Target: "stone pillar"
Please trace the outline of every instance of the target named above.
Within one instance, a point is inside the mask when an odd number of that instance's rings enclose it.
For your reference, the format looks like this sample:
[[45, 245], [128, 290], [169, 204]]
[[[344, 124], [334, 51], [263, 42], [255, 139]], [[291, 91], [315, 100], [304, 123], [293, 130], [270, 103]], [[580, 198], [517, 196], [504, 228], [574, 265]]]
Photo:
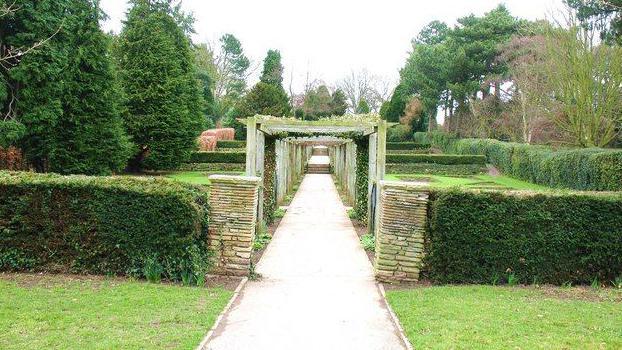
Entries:
[[217, 274], [243, 276], [248, 275], [250, 270], [252, 247], [255, 234], [258, 202], [258, 191], [262, 178], [256, 177], [213, 175], [209, 177], [211, 183], [210, 196], [210, 205], [208, 239], [209, 247], [213, 254], [214, 272]]
[[428, 192], [416, 185], [403, 182], [380, 181], [378, 188], [380, 199], [378, 206], [378, 213], [379, 221], [376, 227], [376, 236], [375, 259], [374, 264], [376, 277], [379, 281], [388, 282], [409, 282], [418, 280], [424, 254], [424, 234], [426, 229], [428, 200]]

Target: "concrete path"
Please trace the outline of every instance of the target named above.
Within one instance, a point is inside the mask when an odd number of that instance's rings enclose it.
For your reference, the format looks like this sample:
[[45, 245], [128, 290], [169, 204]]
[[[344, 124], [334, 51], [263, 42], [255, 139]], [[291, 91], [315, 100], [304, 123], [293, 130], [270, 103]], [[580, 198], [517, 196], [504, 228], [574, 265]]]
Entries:
[[206, 348], [215, 350], [264, 349], [406, 349], [392, 320], [374, 280], [372, 267], [360, 243], [330, 176], [325, 174], [307, 174], [287, 212], [256, 269], [262, 276], [261, 280], [248, 283], [232, 307], [215, 330]]

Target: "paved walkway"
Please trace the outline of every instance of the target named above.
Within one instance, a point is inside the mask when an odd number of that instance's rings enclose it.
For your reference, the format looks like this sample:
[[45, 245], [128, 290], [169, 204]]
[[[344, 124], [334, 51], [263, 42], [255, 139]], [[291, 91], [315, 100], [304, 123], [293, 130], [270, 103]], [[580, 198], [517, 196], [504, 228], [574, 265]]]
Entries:
[[207, 348], [221, 350], [256, 349], [406, 349], [386, 307], [374, 280], [372, 267], [359, 241], [330, 176], [325, 174], [307, 174], [287, 212], [256, 269], [262, 276], [262, 280], [249, 282], [210, 339]]

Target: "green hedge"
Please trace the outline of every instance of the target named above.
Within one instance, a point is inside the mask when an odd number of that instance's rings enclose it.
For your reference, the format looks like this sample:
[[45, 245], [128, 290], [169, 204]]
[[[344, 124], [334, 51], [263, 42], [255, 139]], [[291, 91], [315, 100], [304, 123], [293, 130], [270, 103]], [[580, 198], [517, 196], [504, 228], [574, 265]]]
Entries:
[[494, 165], [506, 175], [547, 186], [584, 190], [601, 190], [610, 191], [622, 190], [622, 149], [604, 149], [598, 148], [554, 150], [545, 146], [539, 146], [516, 143], [509, 143], [491, 139], [459, 139], [445, 133], [435, 132], [428, 135], [428, 140], [435, 146], [449, 153], [486, 155], [489, 163]]
[[64, 176], [45, 174], [0, 172], [0, 269], [103, 274], [121, 274], [141, 276], [148, 260], [164, 267], [163, 277], [178, 279], [183, 272], [196, 272], [199, 266], [208, 266], [207, 238], [208, 220], [208, 193], [200, 188], [170, 180], [152, 178]]
[[177, 170], [188, 171], [194, 171], [217, 172], [223, 171], [226, 172], [245, 172], [245, 164], [241, 163], [186, 163], [179, 166]]
[[386, 173], [391, 174], [424, 174], [441, 175], [452, 176], [475, 175], [484, 173], [488, 170], [485, 166], [478, 164], [468, 164], [450, 165], [426, 163], [395, 164], [388, 163], [386, 166]]
[[245, 163], [246, 159], [246, 152], [229, 152], [231, 151], [223, 152], [214, 151], [212, 152], [192, 152], [190, 163]]
[[230, 140], [221, 140], [217, 141], [217, 148], [236, 148], [245, 149], [246, 147], [246, 141]]
[[449, 165], [462, 164], [477, 164], [486, 165], [486, 157], [481, 155], [465, 155], [443, 154], [386, 154], [386, 163], [396, 163], [400, 164], [407, 163], [428, 163]]
[[491, 192], [471, 192], [454, 189], [432, 191], [431, 196], [429, 228], [426, 239], [425, 270], [433, 281], [444, 283], [494, 283], [496, 279], [501, 284], [513, 273], [521, 283], [590, 283], [596, 278], [601, 282], [607, 283], [622, 275], [622, 194], [550, 193], [526, 194]]
[[387, 150], [405, 150], [422, 149], [426, 149], [430, 148], [430, 144], [426, 143], [404, 142], [387, 142], [386, 147]]
[[431, 153], [431, 149], [414, 149], [412, 150], [388, 150], [387, 149], [386, 154], [427, 154]]

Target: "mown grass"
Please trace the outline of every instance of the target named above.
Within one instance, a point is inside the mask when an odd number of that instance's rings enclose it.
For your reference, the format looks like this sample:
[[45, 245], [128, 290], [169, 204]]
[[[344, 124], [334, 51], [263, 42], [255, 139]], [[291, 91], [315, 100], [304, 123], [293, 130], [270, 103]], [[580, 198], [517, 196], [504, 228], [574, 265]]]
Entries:
[[387, 291], [387, 298], [404, 328], [406, 335], [415, 349], [622, 349], [622, 289], [606, 289], [594, 290], [586, 288], [469, 286], [437, 286], [411, 289]]
[[0, 349], [164, 349], [194, 349], [211, 327], [233, 293], [223, 289], [194, 288], [115, 279], [79, 279], [60, 276], [47, 276], [19, 275], [0, 275]]
[[427, 182], [427, 186], [434, 188], [445, 188], [457, 186], [469, 188], [498, 189], [527, 190], [542, 191], [551, 189], [544, 186], [520, 180], [505, 176], [494, 176], [486, 174], [460, 177], [419, 174], [387, 174], [384, 179], [396, 181], [420, 181]]

